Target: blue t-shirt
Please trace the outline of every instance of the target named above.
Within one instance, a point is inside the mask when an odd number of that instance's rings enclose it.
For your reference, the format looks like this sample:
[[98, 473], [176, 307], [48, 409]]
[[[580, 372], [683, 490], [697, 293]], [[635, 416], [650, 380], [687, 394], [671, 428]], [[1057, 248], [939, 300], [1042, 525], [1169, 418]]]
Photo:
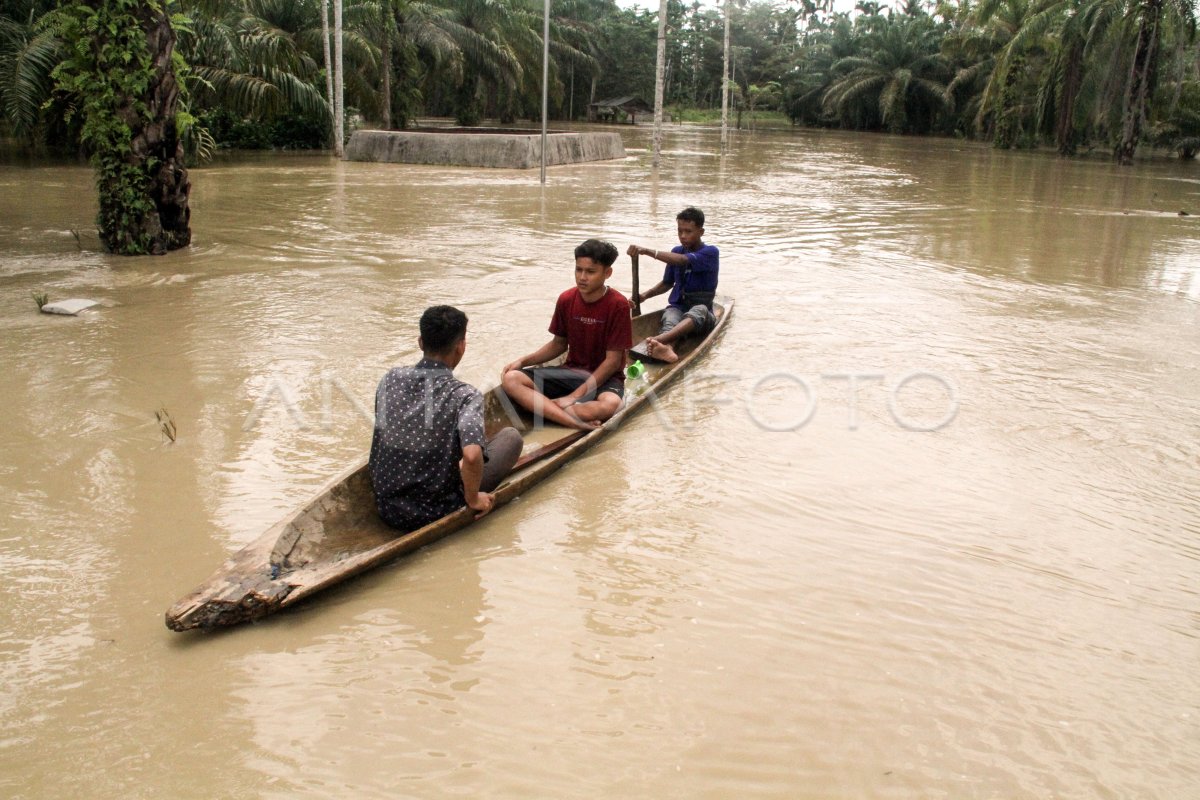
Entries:
[[673, 248], [671, 252], [686, 254], [689, 263], [685, 266], [666, 265], [663, 277], [663, 283], [671, 283], [673, 287], [668, 298], [668, 304], [686, 311], [683, 301], [683, 293], [688, 292], [715, 292], [718, 284], [719, 262], [719, 249], [712, 245], [702, 245], [697, 251], [685, 253], [682, 244]]

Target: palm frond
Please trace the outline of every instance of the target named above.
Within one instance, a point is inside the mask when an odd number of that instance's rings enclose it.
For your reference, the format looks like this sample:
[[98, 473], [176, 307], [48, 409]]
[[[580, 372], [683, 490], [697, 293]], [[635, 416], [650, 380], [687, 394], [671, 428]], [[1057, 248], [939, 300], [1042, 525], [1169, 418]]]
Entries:
[[33, 26], [22, 26], [10, 20], [0, 18], [0, 104], [5, 118], [14, 133], [19, 136], [28, 135], [36, 125], [41, 107], [50, 96], [54, 84], [51, 73], [60, 60], [61, 46], [57, 36], [50, 30], [35, 30]]

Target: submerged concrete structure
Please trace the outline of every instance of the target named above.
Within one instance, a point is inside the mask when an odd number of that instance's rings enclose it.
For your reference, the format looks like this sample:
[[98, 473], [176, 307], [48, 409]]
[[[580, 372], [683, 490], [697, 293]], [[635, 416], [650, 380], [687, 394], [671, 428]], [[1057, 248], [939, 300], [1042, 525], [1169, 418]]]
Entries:
[[[358, 130], [352, 135], [345, 152], [347, 160], [357, 161], [522, 169], [541, 167], [541, 131], [479, 128], [426, 128], [400, 131]], [[556, 165], [625, 158], [625, 152], [620, 134], [613, 132], [548, 132], [546, 165]]]

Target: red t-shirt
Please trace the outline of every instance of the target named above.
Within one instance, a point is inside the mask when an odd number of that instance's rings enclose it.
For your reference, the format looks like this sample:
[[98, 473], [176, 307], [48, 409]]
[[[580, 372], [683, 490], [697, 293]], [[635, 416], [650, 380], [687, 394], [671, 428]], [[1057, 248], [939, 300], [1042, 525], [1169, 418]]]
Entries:
[[[559, 296], [549, 330], [553, 335], [567, 337], [568, 348], [565, 366], [592, 372], [602, 363], [608, 350], [626, 350], [632, 346], [631, 314], [628, 300], [619, 292], [609, 287], [601, 298], [590, 304], [583, 300], [577, 287], [572, 287]], [[620, 377], [620, 370], [615, 374]]]

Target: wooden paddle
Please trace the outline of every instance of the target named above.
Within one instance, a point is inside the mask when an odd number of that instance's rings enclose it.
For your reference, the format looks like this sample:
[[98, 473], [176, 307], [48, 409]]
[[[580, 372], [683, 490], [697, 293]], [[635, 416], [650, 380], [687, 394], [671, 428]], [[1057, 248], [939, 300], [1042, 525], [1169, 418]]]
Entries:
[[641, 308], [639, 298], [639, 257], [636, 252], [631, 255], [632, 267], [632, 285], [634, 316], [641, 316]]

